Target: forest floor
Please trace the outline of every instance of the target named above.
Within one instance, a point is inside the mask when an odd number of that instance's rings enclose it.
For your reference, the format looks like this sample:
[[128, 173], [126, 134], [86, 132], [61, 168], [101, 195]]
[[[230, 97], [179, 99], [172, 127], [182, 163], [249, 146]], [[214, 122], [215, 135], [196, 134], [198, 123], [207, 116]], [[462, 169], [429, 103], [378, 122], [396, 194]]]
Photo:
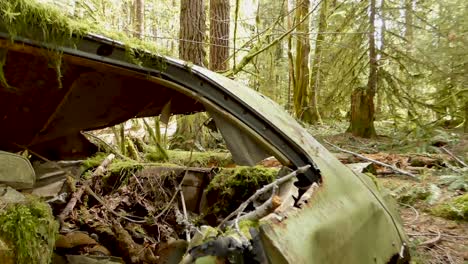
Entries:
[[[380, 166], [375, 166], [371, 172], [376, 176], [380, 185], [386, 187], [396, 199], [403, 223], [411, 244], [413, 263], [428, 263], [432, 264], [453, 263], [468, 263], [468, 202], [466, 193], [468, 185], [468, 169], [455, 160], [453, 156], [463, 160], [468, 160], [468, 134], [464, 134], [458, 131], [438, 130], [423, 134], [403, 133], [369, 139], [356, 138], [349, 134], [340, 132], [346, 130], [345, 125], [319, 125], [309, 130], [326, 148], [335, 153], [340, 152], [325, 142], [329, 142], [342, 148], [397, 167], [415, 174], [419, 177], [421, 181], [416, 181], [406, 176], [397, 174]], [[348, 156], [339, 154], [339, 158], [345, 163], [364, 162]], [[381, 127], [381, 133], [392, 134]], [[441, 149], [443, 145], [452, 155]], [[459, 203], [455, 206], [453, 201], [458, 198]]]

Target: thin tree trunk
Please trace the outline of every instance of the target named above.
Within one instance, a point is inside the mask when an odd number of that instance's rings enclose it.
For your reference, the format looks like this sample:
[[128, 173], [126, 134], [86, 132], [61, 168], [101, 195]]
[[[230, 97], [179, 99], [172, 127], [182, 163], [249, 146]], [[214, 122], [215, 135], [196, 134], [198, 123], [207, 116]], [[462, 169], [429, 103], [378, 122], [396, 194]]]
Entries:
[[228, 69], [229, 45], [230, 6], [229, 0], [210, 0], [210, 55], [209, 68], [214, 71], [223, 71]]
[[[287, 105], [286, 109], [290, 112], [292, 107], [291, 100], [291, 88], [295, 87], [294, 58], [293, 59], [292, 48], [293, 50], [292, 43], [292, 34], [290, 34], [287, 39], [287, 43], [288, 51], [287, 50], [289, 68], [288, 81], [288, 86]], [[287, 27], [289, 31], [292, 27], [293, 21], [292, 16], [288, 16], [287, 21]], [[286, 10], [289, 12], [287, 1], [286, 2]]]
[[352, 133], [355, 136], [369, 138], [376, 136], [374, 124], [375, 113], [374, 112], [374, 98], [377, 86], [377, 56], [375, 42], [375, 24], [376, 0], [370, 0], [370, 10], [369, 21], [370, 25], [369, 30], [369, 74], [367, 86], [368, 87], [356, 89], [351, 96], [350, 126], [347, 131]]
[[135, 28], [134, 37], [136, 37], [142, 39], [144, 35], [144, 0], [135, 0]]
[[318, 98], [319, 90], [321, 87], [322, 82], [321, 73], [320, 67], [322, 62], [322, 53], [324, 42], [325, 35], [323, 34], [327, 29], [327, 23], [326, 19], [328, 10], [328, 4], [327, 0], [322, 0], [321, 5], [318, 28], [318, 33], [316, 39], [315, 49], [314, 56], [315, 57], [312, 66], [310, 80], [310, 86], [311, 96], [310, 100], [311, 118], [311, 123], [314, 124], [318, 123], [322, 123], [321, 117], [318, 108]]
[[[307, 18], [304, 22], [299, 25], [296, 29], [297, 36], [296, 47], [295, 70], [295, 84], [293, 94], [294, 108], [295, 116], [305, 122], [311, 122], [311, 116], [309, 106], [308, 94], [309, 82], [309, 65], [310, 42], [308, 34], [309, 32], [309, 19]], [[297, 0], [296, 21], [301, 21], [309, 12], [309, 8], [310, 4], [309, 0]]]

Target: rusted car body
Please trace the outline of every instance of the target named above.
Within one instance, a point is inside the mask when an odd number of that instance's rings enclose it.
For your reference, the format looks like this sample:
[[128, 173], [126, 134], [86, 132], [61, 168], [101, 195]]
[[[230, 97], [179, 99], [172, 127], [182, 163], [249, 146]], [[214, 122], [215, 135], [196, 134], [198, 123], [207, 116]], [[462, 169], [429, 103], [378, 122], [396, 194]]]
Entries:
[[[72, 159], [88, 156], [96, 150], [79, 132], [113, 126], [134, 117], [156, 116], [169, 107], [172, 114], [185, 114], [205, 110], [212, 116], [225, 139], [229, 149], [238, 164], [252, 165], [268, 156], [274, 156], [285, 166], [294, 169], [307, 165], [312, 167], [300, 175], [296, 185], [302, 194], [314, 185], [315, 190], [305, 206], [299, 208], [292, 206], [262, 219], [258, 228], [261, 249], [268, 263], [405, 263], [409, 262], [405, 236], [398, 215], [368, 176], [355, 173], [341, 163], [276, 103], [251, 89], [211, 71], [182, 61], [141, 52], [130, 58], [124, 45], [116, 41], [96, 35], [88, 34], [59, 44], [50, 42], [39, 28], [34, 30], [35, 25], [31, 25], [31, 34], [12, 35], [4, 21], [0, 21], [0, 50], [4, 53], [3, 74], [0, 90], [0, 150], [16, 151], [26, 147], [50, 159]], [[51, 54], [60, 53], [60, 73], [51, 63]]]

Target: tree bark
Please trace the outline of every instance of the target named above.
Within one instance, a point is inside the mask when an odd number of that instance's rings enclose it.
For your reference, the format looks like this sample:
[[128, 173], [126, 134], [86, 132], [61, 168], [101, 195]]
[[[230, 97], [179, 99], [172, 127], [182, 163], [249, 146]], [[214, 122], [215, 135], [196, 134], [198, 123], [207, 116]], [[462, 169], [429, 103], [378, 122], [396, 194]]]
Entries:
[[[305, 122], [310, 123], [312, 119], [311, 118], [308, 99], [309, 77], [309, 63], [310, 43], [308, 35], [309, 31], [309, 18], [308, 18], [296, 28], [296, 46], [295, 69], [295, 84], [293, 88], [293, 104], [296, 117]], [[309, 12], [310, 0], [297, 0], [296, 19], [296, 23], [303, 20], [303, 19]]]
[[376, 136], [376, 133], [374, 125], [375, 113], [374, 101], [377, 85], [377, 66], [378, 66], [375, 42], [375, 16], [376, 8], [375, 6], [376, 0], [370, 0], [370, 10], [369, 21], [370, 25], [369, 30], [369, 74], [367, 87], [358, 89], [355, 90], [351, 96], [350, 126], [347, 131], [352, 133], [355, 136], [369, 138]]
[[[182, 0], [181, 3], [180, 17], [179, 48], [179, 58], [200, 66], [205, 66], [205, 57], [204, 42], [206, 27], [205, 23], [206, 18], [204, 0]], [[194, 145], [195, 141], [201, 143], [203, 134], [200, 130], [204, 119], [207, 119], [201, 114], [197, 114], [192, 116], [182, 116], [177, 118], [177, 129], [173, 137], [181, 139], [182, 142], [178, 142], [179, 147], [183, 149], [191, 149]]]
[[319, 18], [318, 31], [315, 47], [314, 56], [315, 57], [312, 66], [310, 80], [310, 88], [311, 94], [310, 98], [311, 120], [312, 124], [322, 123], [321, 117], [318, 108], [318, 94], [322, 83], [321, 72], [320, 68], [322, 60], [322, 52], [324, 41], [325, 35], [322, 33], [325, 32], [327, 28], [327, 23], [326, 19], [328, 10], [328, 4], [327, 0], [322, 0]]
[[204, 37], [206, 29], [205, 21], [204, 0], [182, 0], [181, 3], [180, 22], [179, 43], [179, 58], [200, 66], [204, 66], [205, 52], [203, 45]]
[[135, 0], [135, 31], [133, 35], [138, 38], [143, 39], [144, 33], [144, 0]]
[[214, 71], [223, 71], [228, 69], [229, 45], [230, 6], [229, 0], [210, 0], [210, 55], [209, 68]]

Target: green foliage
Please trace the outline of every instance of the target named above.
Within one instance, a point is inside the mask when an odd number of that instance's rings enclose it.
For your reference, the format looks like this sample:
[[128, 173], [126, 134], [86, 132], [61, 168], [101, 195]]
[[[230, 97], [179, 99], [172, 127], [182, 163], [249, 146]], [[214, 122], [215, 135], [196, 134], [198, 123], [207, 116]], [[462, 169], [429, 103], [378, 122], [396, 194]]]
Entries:
[[468, 193], [464, 193], [466, 194], [451, 199], [437, 206], [431, 210], [431, 214], [453, 220], [463, 220], [468, 221]]
[[439, 177], [439, 182], [441, 185], [448, 186], [448, 189], [452, 191], [458, 191], [456, 190], [464, 191], [468, 191], [468, 169], [464, 168], [465, 169], [459, 169], [459, 173], [454, 174], [450, 175], [443, 175]]
[[16, 263], [30, 263], [47, 264], [51, 262], [56, 236], [58, 232], [58, 224], [55, 220], [51, 209], [48, 204], [30, 199], [26, 204], [14, 204], [8, 205], [0, 211], [0, 235], [8, 240], [14, 246], [15, 252]]

